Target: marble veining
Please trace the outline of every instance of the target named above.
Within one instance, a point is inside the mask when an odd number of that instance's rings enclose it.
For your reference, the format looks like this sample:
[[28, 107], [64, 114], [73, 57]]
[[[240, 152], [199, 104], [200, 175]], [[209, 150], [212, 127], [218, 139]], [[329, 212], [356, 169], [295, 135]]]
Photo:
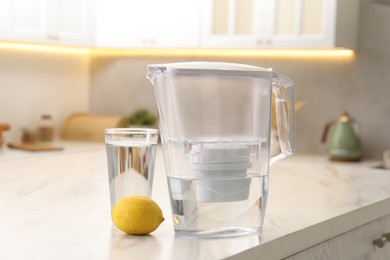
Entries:
[[[330, 230], [324, 230], [324, 234], [312, 235], [314, 228], [319, 228], [327, 222], [340, 217], [351, 226], [363, 224], [356, 222], [356, 216], [361, 208], [370, 207], [375, 214], [390, 214], [390, 209], [379, 208], [378, 203], [390, 201], [390, 171], [372, 168], [376, 162], [346, 163], [329, 162], [325, 157], [318, 156], [298, 155], [278, 162], [270, 169], [269, 196], [263, 229], [260, 235], [232, 238], [204, 240], [176, 238], [173, 230], [161, 148], [157, 152], [157, 156], [153, 197], [162, 208], [165, 219], [164, 223], [153, 233], [147, 236], [132, 236], [124, 235], [113, 226], [110, 217], [110, 211], [107, 169], [104, 145], [80, 144], [77, 149], [66, 149], [62, 152], [48, 153], [38, 155], [12, 152], [12, 157], [5, 150], [0, 155], [0, 259], [188, 259], [218, 259], [237, 256], [237, 260], [244, 256], [262, 254], [263, 259], [273, 259], [286, 256], [325, 238], [343, 230], [343, 226], [339, 224]], [[284, 247], [283, 250], [273, 250], [272, 246], [275, 241], [282, 242], [292, 238], [296, 244]], [[380, 215], [365, 216], [367, 221]], [[313, 239], [299, 239], [309, 235]]]

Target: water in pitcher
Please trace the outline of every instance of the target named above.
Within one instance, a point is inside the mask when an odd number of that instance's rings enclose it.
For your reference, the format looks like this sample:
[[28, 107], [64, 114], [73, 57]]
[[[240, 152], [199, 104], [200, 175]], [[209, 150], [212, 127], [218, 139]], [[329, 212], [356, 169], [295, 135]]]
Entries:
[[168, 183], [171, 193], [171, 204], [173, 213], [174, 227], [178, 236], [191, 237], [214, 237], [212, 236], [225, 237], [250, 234], [258, 232], [262, 224], [265, 210], [268, 185], [268, 175], [261, 176], [257, 174], [248, 174], [248, 176], [235, 179], [218, 178], [211, 181], [215, 184], [220, 183], [222, 186], [225, 181], [236, 181], [234, 182], [246, 181], [250, 181], [249, 192], [249, 196], [245, 199], [237, 201], [225, 202], [211, 202], [199, 200], [197, 192], [198, 188], [210, 182], [210, 179], [196, 179], [188, 177], [168, 177]]
[[[184, 157], [187, 162], [187, 166], [181, 165], [182, 172], [169, 172], [168, 181], [174, 225], [175, 230], [178, 236], [187, 237], [225, 237], [249, 234], [259, 232], [262, 225], [266, 205], [268, 188], [268, 155], [265, 142], [212, 142], [203, 143], [169, 141], [170, 152], [169, 156], [177, 158]], [[172, 169], [177, 169], [178, 166], [168, 165]], [[254, 164], [254, 161], [261, 161], [263, 165], [259, 163]]]

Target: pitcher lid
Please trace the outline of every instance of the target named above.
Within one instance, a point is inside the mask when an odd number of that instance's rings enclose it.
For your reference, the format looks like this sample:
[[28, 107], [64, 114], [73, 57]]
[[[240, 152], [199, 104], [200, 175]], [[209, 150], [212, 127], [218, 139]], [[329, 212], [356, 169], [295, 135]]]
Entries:
[[191, 74], [203, 74], [226, 75], [256, 76], [263, 72], [268, 73], [272, 73], [272, 68], [265, 68], [249, 65], [236, 63], [214, 62], [177, 62], [179, 63], [158, 64], [154, 64], [148, 65], [149, 71], [154, 72], [158, 71], [172, 74], [176, 75]]

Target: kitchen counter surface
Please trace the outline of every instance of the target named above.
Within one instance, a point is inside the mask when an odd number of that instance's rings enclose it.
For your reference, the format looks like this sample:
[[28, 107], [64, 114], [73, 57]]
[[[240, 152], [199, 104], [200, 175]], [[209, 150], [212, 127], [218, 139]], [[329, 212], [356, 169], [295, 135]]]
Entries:
[[269, 196], [263, 231], [260, 235], [208, 240], [176, 238], [173, 230], [161, 148], [157, 152], [157, 156], [153, 199], [162, 207], [165, 220], [155, 232], [147, 236], [133, 236], [125, 235], [116, 229], [111, 222], [106, 158], [104, 144], [76, 143], [65, 143], [65, 151], [38, 153], [26, 152], [3, 149], [0, 154], [0, 259], [189, 259], [259, 259], [281, 259], [380, 217], [390, 214], [390, 171], [373, 168], [380, 163], [376, 162], [344, 163], [330, 162], [323, 156], [296, 155], [277, 163], [271, 168]]

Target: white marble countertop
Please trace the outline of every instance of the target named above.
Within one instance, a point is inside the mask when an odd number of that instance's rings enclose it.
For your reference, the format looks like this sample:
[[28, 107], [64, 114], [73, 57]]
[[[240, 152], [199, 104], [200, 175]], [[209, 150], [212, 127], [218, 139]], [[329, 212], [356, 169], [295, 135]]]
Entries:
[[378, 162], [344, 163], [329, 162], [325, 157], [301, 155], [296, 155], [277, 163], [271, 168], [269, 197], [262, 235], [208, 240], [175, 238], [170, 212], [168, 195], [161, 149], [157, 151], [157, 157], [153, 198], [162, 208], [166, 219], [156, 231], [147, 236], [133, 236], [125, 235], [113, 226], [110, 215], [107, 169], [104, 144], [82, 143], [65, 143], [65, 150], [58, 152], [33, 153], [3, 149], [0, 153], [0, 259], [188, 259], [259, 259], [280, 259], [385, 215], [390, 214], [390, 171], [373, 168]]

